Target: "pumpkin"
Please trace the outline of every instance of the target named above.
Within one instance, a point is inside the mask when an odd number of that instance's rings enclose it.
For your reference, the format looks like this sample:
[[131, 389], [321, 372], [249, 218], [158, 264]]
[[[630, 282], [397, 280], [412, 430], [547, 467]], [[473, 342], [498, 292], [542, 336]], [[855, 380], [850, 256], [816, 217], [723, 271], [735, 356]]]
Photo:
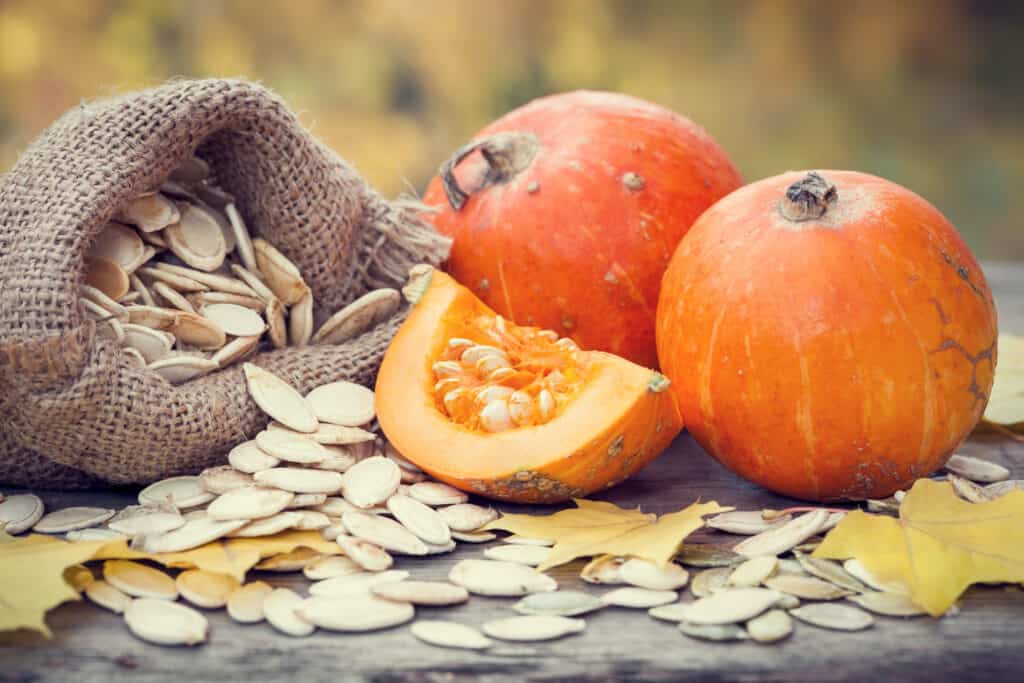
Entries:
[[444, 273], [425, 266], [417, 267], [405, 292], [416, 304], [385, 353], [376, 383], [376, 414], [383, 433], [400, 454], [437, 478], [461, 489], [501, 500], [552, 503], [586, 495], [624, 480], [661, 453], [682, 428], [677, 407], [662, 375], [607, 353], [581, 350], [569, 339], [535, 327], [519, 327], [499, 316], [465, 288]]
[[504, 317], [521, 324], [553, 329], [585, 348], [610, 352], [651, 368], [657, 365], [653, 321], [661, 277], [675, 248], [694, 220], [713, 202], [741, 185], [740, 176], [722, 149], [698, 126], [673, 112], [631, 96], [600, 92], [572, 92], [539, 99], [511, 112], [483, 129], [472, 142], [457, 151], [430, 185], [422, 200], [437, 210], [431, 218], [439, 231], [455, 240], [445, 269]]
[[809, 500], [857, 500], [887, 496], [941, 467], [982, 416], [994, 377], [997, 329], [993, 300], [980, 266], [952, 225], [930, 203], [903, 187], [871, 175], [842, 171], [788, 173], [748, 185], [718, 202], [700, 217], [673, 257], [663, 283], [657, 318], [658, 353], [690, 433], [705, 449], [734, 472], [777, 492]]

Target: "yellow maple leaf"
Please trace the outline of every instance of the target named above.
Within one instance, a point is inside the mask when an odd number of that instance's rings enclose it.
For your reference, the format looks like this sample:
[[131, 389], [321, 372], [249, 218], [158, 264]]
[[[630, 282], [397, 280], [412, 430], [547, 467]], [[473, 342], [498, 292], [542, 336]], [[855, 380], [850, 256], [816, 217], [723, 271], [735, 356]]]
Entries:
[[994, 382], [984, 416], [984, 420], [992, 425], [999, 425], [1024, 434], [1024, 337], [1007, 334], [1000, 334], [998, 340], [998, 362]]
[[847, 515], [814, 552], [815, 557], [837, 559], [855, 557], [882, 582], [900, 582], [909, 587], [911, 598], [934, 616], [942, 616], [970, 584], [981, 582], [1024, 582], [1024, 491], [1014, 491], [994, 501], [975, 504], [959, 499], [949, 483], [923, 479], [916, 482], [901, 504], [898, 519], [856, 511]]
[[641, 512], [639, 508], [627, 510], [606, 502], [575, 499], [576, 507], [545, 516], [516, 514], [506, 515], [486, 525], [484, 529], [503, 529], [520, 535], [554, 541], [554, 545], [546, 559], [538, 568], [543, 570], [563, 564], [580, 557], [606, 554], [644, 558], [662, 564], [669, 562], [676, 553], [681, 543], [689, 534], [703, 526], [703, 516], [733, 509], [720, 507], [716, 502], [696, 503], [680, 511], [660, 516]]

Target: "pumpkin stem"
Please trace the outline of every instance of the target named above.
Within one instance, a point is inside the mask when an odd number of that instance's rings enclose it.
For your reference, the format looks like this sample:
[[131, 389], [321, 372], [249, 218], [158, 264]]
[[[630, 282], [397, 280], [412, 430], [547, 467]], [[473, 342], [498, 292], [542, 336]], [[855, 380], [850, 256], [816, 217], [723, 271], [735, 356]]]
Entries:
[[[473, 141], [459, 148], [439, 169], [442, 184], [451, 207], [457, 211], [462, 208], [472, 193], [493, 185], [508, 182], [528, 167], [540, 149], [540, 145], [535, 134], [511, 131], [498, 133], [479, 140]], [[468, 191], [459, 185], [454, 172], [455, 167], [467, 157], [479, 150], [488, 165], [488, 169], [480, 185], [472, 191]]]
[[787, 219], [794, 222], [799, 222], [820, 219], [838, 200], [838, 194], [836, 186], [829, 182], [817, 172], [811, 171], [803, 178], [790, 186], [780, 204], [780, 213]]

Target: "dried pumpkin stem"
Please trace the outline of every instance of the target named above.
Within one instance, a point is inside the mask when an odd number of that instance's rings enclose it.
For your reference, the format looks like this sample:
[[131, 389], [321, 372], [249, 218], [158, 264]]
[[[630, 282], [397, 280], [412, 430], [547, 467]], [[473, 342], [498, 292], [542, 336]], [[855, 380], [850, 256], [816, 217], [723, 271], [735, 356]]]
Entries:
[[794, 222], [799, 222], [820, 219], [838, 200], [838, 194], [836, 186], [828, 181], [819, 173], [812, 171], [803, 178], [790, 186], [780, 204], [780, 213], [787, 219]]
[[[442, 184], [450, 205], [456, 211], [460, 210], [474, 191], [478, 191], [490, 186], [507, 182], [526, 169], [537, 155], [541, 145], [534, 134], [520, 132], [502, 132], [469, 143], [459, 148], [439, 169]], [[454, 172], [456, 166], [476, 151], [480, 152], [489, 166], [481, 184], [474, 190], [468, 191], [460, 186]]]

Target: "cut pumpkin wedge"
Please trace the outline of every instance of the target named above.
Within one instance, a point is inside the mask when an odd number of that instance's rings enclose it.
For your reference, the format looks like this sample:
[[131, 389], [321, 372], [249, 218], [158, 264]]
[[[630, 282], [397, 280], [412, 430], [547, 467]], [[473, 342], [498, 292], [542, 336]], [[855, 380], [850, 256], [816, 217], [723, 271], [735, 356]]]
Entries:
[[403, 293], [415, 305], [385, 354], [376, 382], [376, 413], [384, 434], [401, 454], [440, 480], [467, 491], [506, 501], [554, 503], [585, 495], [623, 481], [659, 455], [682, 429], [682, 420], [665, 378], [656, 372], [607, 353], [583, 350], [550, 330], [517, 326], [499, 316], [450, 276], [426, 266], [416, 266]]

